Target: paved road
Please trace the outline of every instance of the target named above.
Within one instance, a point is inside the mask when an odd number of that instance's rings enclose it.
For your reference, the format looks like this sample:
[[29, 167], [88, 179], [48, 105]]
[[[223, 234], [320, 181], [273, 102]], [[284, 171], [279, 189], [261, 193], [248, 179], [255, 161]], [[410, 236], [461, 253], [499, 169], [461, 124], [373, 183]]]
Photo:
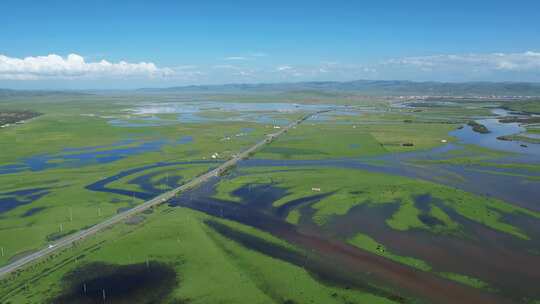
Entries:
[[15, 261], [1, 268], [0, 269], [0, 278], [21, 268], [25, 265], [44, 257], [54, 252], [67, 247], [77, 241], [81, 240], [117, 223], [121, 222], [145, 210], [163, 203], [174, 197], [181, 192], [197, 186], [207, 181], [212, 177], [217, 176], [236, 165], [241, 160], [248, 157], [257, 150], [285, 133], [290, 129], [300, 124], [307, 119], [314, 115], [330, 111], [325, 110], [309, 114], [281, 129], [278, 132], [267, 135], [265, 139], [257, 143], [216, 168], [202, 175], [179, 187], [160, 195], [129, 210], [114, 216], [89, 228], [70, 235], [65, 237], [43, 249]]

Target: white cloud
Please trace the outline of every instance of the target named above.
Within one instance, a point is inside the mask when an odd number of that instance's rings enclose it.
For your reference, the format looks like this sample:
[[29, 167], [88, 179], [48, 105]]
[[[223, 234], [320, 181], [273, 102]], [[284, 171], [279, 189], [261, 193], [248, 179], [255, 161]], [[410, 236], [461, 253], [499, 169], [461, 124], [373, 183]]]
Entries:
[[268, 55], [267, 53], [259, 52], [252, 52], [244, 55], [232, 56], [231, 56], [223, 58], [223, 60], [232, 61], [252, 61], [258, 59], [258, 58], [267, 57]]
[[382, 65], [416, 67], [424, 71], [442, 70], [447, 69], [454, 70], [458, 69], [480, 71], [484, 70], [505, 71], [540, 71], [540, 52], [527, 51], [522, 53], [499, 53], [477, 54], [451, 55], [437, 55], [427, 56], [409, 57], [386, 60]]
[[242, 61], [249, 60], [249, 58], [248, 57], [240, 56], [232, 56], [224, 58], [224, 60], [237, 61]]
[[70, 54], [65, 58], [55, 54], [51, 54], [47, 56], [41, 56], [20, 58], [16, 58], [0, 55], [0, 79], [21, 80], [60, 79], [103, 78], [115, 78], [136, 77], [149, 78], [167, 76], [174, 73], [172, 69], [166, 68], [158, 68], [154, 63], [148, 62], [131, 63], [123, 61], [112, 63], [106, 60], [102, 60], [97, 62], [86, 62], [82, 56], [75, 54]]
[[286, 71], [291, 70], [294, 68], [288, 65], [282, 65], [284, 66], [279, 66], [275, 69], [278, 71]]

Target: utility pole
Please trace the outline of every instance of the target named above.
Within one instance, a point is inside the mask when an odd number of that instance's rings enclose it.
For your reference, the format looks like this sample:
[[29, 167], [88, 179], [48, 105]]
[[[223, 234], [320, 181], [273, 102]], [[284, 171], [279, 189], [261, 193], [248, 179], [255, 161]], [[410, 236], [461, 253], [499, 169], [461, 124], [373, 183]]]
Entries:
[[3, 258], [4, 254], [4, 247], [1, 247], [1, 255]]
[[69, 208], [70, 222], [73, 222], [73, 218], [72, 207]]
[[60, 232], [64, 231], [63, 230], [63, 225], [64, 224], [60, 223], [59, 228], [60, 228]]

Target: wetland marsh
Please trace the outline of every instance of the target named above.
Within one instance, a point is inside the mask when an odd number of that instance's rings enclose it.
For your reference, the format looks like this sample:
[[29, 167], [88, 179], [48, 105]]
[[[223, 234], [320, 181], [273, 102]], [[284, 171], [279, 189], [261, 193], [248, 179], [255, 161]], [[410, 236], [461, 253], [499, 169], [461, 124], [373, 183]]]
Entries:
[[[499, 138], [528, 132], [530, 126], [500, 120], [513, 115], [496, 104], [478, 103], [419, 102], [405, 104], [397, 101], [356, 99], [345, 104], [332, 103], [332, 97], [317, 104], [301, 103], [206, 100], [200, 102], [149, 95], [132, 97], [102, 96], [57, 97], [42, 102], [5, 100], [0, 107], [12, 108], [15, 104], [44, 114], [27, 123], [0, 130], [0, 141], [7, 147], [0, 157], [0, 263], [5, 265], [59, 239], [122, 212], [211, 170], [290, 122], [315, 111], [332, 110], [309, 119], [268, 144], [229, 171], [156, 207], [3, 278], [0, 284], [0, 301], [7, 303], [102, 303], [104, 294], [113, 303], [128, 303], [143, 294], [147, 303], [366, 303], [474, 303], [533, 303], [540, 298], [538, 289], [540, 257], [540, 144], [500, 140]], [[489, 133], [474, 132], [468, 122], [472, 120], [487, 127]]]

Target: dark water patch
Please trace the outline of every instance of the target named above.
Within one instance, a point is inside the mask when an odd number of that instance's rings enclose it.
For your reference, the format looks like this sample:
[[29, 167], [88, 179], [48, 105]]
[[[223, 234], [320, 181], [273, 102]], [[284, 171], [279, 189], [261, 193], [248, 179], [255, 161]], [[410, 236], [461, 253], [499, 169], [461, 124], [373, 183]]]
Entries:
[[275, 215], [280, 218], [286, 218], [289, 212], [295, 208], [314, 203], [334, 193], [335, 192], [317, 194], [296, 199], [286, 202], [278, 207], [274, 207], [273, 204], [277, 201], [290, 194], [286, 188], [279, 187], [272, 183], [253, 184], [249, 183], [245, 184], [231, 192], [231, 195], [240, 198], [242, 204], [247, 207], [259, 210]]
[[326, 193], [323, 193], [310, 196], [304, 197], [289, 201], [278, 207], [277, 207], [275, 212], [277, 216], [282, 218], [286, 218], [290, 211], [296, 208], [301, 207], [312, 204], [321, 200], [335, 193], [336, 192], [330, 192]]
[[[177, 168], [169, 170], [164, 170], [143, 175], [137, 177], [129, 181], [128, 184], [136, 185], [140, 187], [144, 192], [149, 193], [157, 194], [167, 190], [175, 188], [181, 185], [182, 176], [176, 175], [174, 174], [178, 171], [183, 169], [181, 168]], [[158, 180], [154, 180], [156, 176], [160, 176], [165, 174], [167, 175]]]
[[272, 208], [272, 204], [276, 201], [288, 194], [287, 189], [285, 189], [278, 187], [273, 184], [246, 184], [231, 192], [232, 195], [241, 198], [242, 202], [248, 206], [252, 208], [263, 209], [267, 210]]
[[173, 290], [177, 287], [178, 283], [177, 275], [174, 268], [166, 264], [155, 261], [150, 261], [145, 263], [126, 265], [115, 265], [96, 262], [84, 265], [65, 275], [62, 280], [65, 287], [61, 294], [48, 302], [57, 304], [66, 303], [79, 303], [83, 304], [98, 303], [148, 303], [162, 303], [171, 297]]
[[28, 217], [40, 212], [48, 208], [44, 207], [36, 207], [28, 210], [20, 216], [23, 217]]
[[419, 220], [426, 225], [431, 227], [436, 226], [444, 226], [445, 224], [444, 222], [428, 214], [421, 214], [417, 216]]
[[149, 152], [158, 152], [166, 145], [176, 145], [189, 143], [194, 139], [190, 136], [185, 136], [178, 140], [173, 142], [166, 140], [143, 141], [139, 140], [122, 141], [106, 146], [99, 146], [76, 148], [65, 148], [62, 152], [54, 154], [39, 154], [29, 157], [23, 158], [16, 164], [11, 164], [0, 166], [0, 174], [16, 173], [26, 171], [42, 171], [54, 168], [76, 168], [90, 165], [111, 163], [125, 158], [131, 156]]
[[[292, 225], [285, 223], [280, 219], [261, 209], [260, 204], [255, 203], [255, 200], [251, 201], [251, 207], [249, 201], [246, 205], [213, 198], [215, 184], [219, 178], [214, 178], [200, 187], [183, 193], [179, 196], [174, 198], [169, 201], [169, 206], [176, 206], [187, 207], [214, 216], [229, 219], [238, 222], [266, 231], [272, 231], [276, 232], [282, 229], [291, 229]], [[271, 204], [268, 199], [263, 203]]]
[[439, 219], [429, 214], [431, 210], [432, 206], [432, 201], [435, 199], [428, 193], [425, 194], [414, 196], [415, 206], [422, 212], [418, 216], [419, 220], [426, 225], [431, 227], [438, 226], [445, 226], [445, 223]]
[[418, 195], [414, 197], [415, 206], [421, 211], [426, 213], [430, 211], [430, 205], [433, 199], [433, 198], [430, 193], [425, 193], [427, 194]]
[[34, 188], [32, 189], [27, 189], [9, 192], [4, 193], [0, 193], [0, 214], [11, 210], [17, 207], [29, 204], [41, 198], [49, 193], [50, 188]]
[[418, 215], [418, 217], [419, 220], [426, 225], [431, 227], [436, 226], [444, 226], [445, 224], [444, 222], [439, 219], [428, 214], [422, 214]]
[[[191, 161], [187, 162], [160, 162], [155, 164], [129, 169], [121, 172], [112, 176], [103, 179], [89, 185], [84, 188], [93, 191], [117, 194], [140, 199], [145, 200], [149, 200], [157, 195], [163, 191], [156, 192], [150, 191], [147, 192], [143, 191], [128, 190], [115, 188], [106, 187], [107, 185], [113, 182], [131, 175], [146, 171], [152, 169], [170, 166], [188, 165], [201, 164], [219, 164], [219, 162], [213, 161]], [[174, 182], [174, 178], [172, 181]]]

